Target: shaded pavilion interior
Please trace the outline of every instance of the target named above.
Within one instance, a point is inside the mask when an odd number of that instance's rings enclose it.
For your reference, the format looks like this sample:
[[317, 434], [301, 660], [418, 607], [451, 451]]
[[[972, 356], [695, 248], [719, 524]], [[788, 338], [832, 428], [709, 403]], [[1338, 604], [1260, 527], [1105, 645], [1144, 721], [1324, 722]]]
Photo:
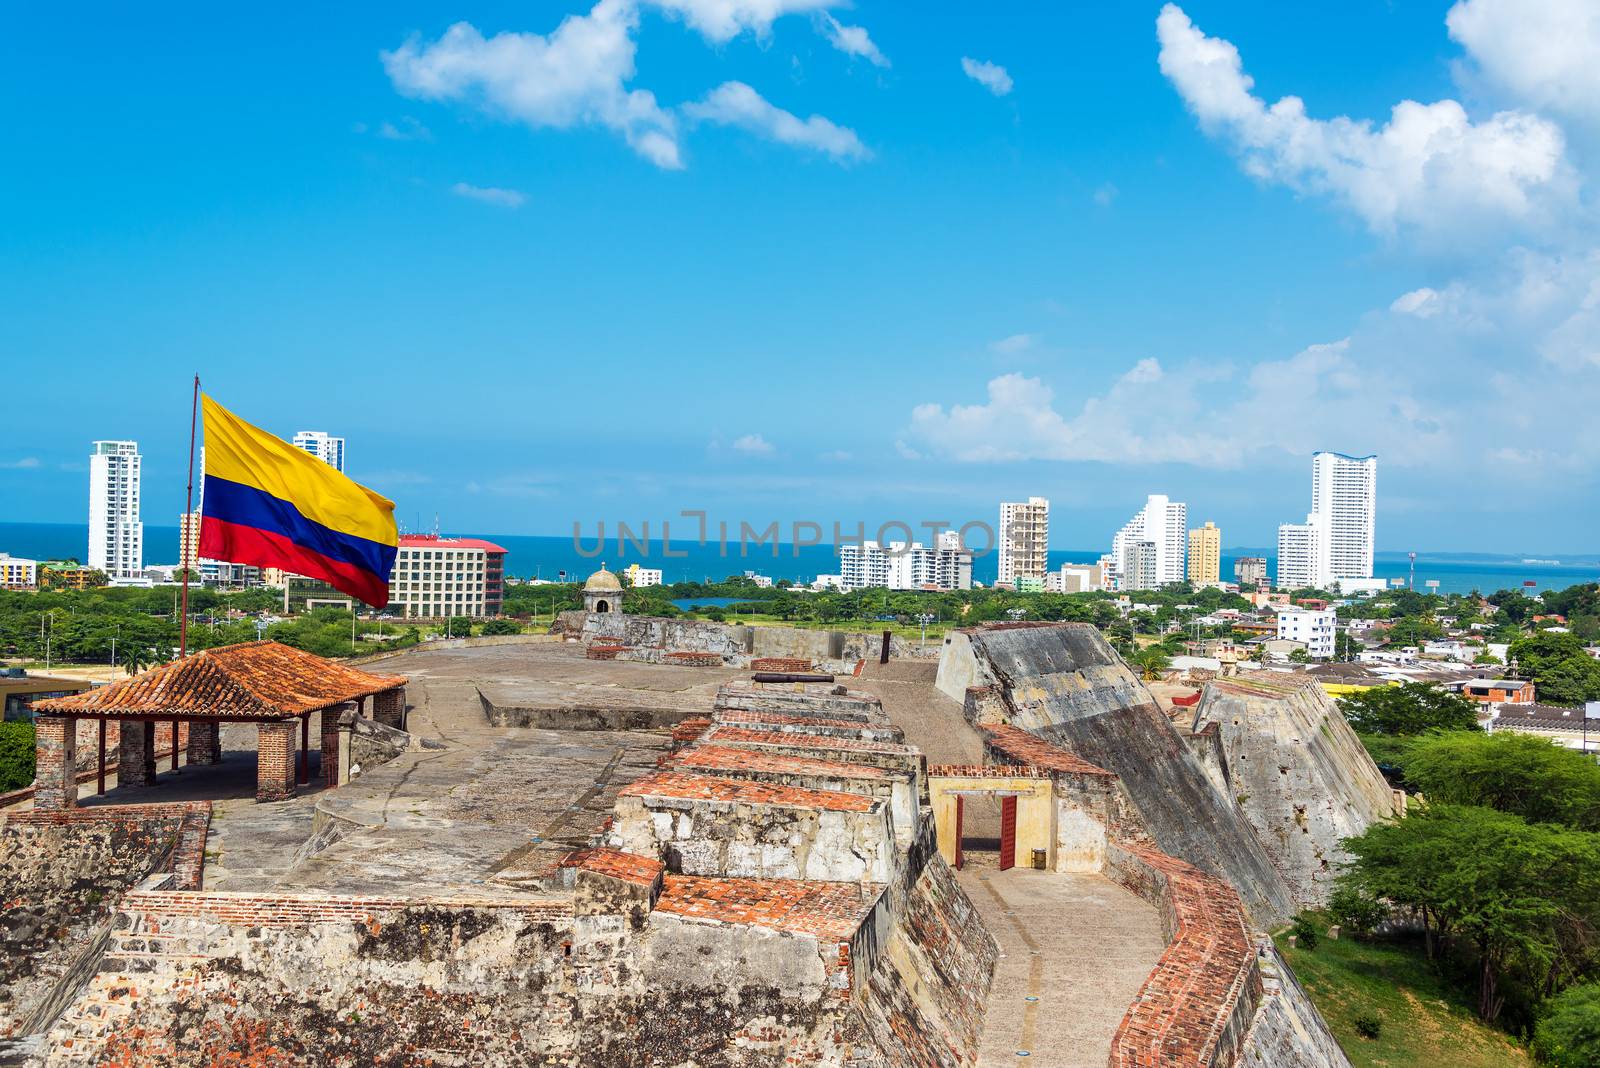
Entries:
[[80, 722], [97, 720], [95, 764], [100, 792], [104, 792], [107, 763], [107, 722], [117, 722], [116, 771], [118, 786], [150, 786], [156, 784], [156, 725], [171, 724], [171, 767], [177, 769], [180, 738], [186, 733], [187, 763], [194, 767], [221, 762], [221, 725], [255, 723], [258, 731], [256, 800], [285, 800], [310, 781], [310, 718], [321, 712], [321, 767], [324, 780], [334, 785], [339, 768], [339, 714], [348, 710], [395, 728], [404, 728], [406, 677], [369, 673], [277, 642], [261, 641], [208, 649], [103, 688], [37, 703], [35, 809], [64, 809], [77, 805]]

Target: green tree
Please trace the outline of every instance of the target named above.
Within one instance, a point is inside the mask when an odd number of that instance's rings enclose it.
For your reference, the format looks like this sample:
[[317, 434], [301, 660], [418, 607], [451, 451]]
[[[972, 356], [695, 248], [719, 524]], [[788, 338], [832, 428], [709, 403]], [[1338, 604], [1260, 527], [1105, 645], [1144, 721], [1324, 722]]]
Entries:
[[1344, 841], [1353, 860], [1340, 879], [1339, 887], [1414, 912], [1424, 923], [1430, 957], [1445, 942], [1470, 947], [1476, 962], [1479, 1016], [1491, 1022], [1500, 1015], [1507, 997], [1502, 985], [1507, 976], [1517, 976], [1533, 998], [1557, 989], [1583, 965], [1596, 932], [1597, 901], [1600, 897], [1600, 837], [1548, 824], [1531, 824], [1515, 815], [1487, 808], [1429, 803], [1398, 821], [1373, 825], [1363, 835]]
[[1531, 1047], [1536, 1058], [1542, 1063], [1558, 1068], [1592, 1068], [1600, 1063], [1600, 983], [1591, 982], [1570, 987], [1549, 1001], [1544, 1007], [1536, 1026]]
[[521, 633], [521, 626], [512, 620], [504, 619], [492, 619], [482, 625], [481, 634], [485, 636], [500, 636], [513, 635]]
[[1431, 801], [1462, 805], [1481, 805], [1520, 816], [1530, 821], [1558, 823], [1585, 831], [1600, 831], [1600, 767], [1582, 754], [1540, 737], [1510, 732], [1449, 732], [1420, 737], [1410, 746], [1405, 767], [1407, 779]]
[[1424, 683], [1411, 682], [1396, 686], [1370, 687], [1339, 698], [1338, 707], [1357, 732], [1363, 734], [1393, 736], [1417, 735], [1432, 730], [1456, 731], [1477, 729], [1476, 706], [1466, 698]]
[[0, 722], [0, 793], [27, 787], [35, 780], [35, 731], [32, 723], [16, 722]]
[[1539, 699], [1549, 703], [1572, 706], [1600, 698], [1600, 663], [1586, 654], [1581, 640], [1573, 634], [1553, 633], [1544, 629], [1510, 644], [1509, 658], [1516, 661], [1521, 676], [1534, 681]]
[[1170, 666], [1170, 658], [1160, 646], [1152, 645], [1136, 651], [1129, 658], [1129, 662], [1140, 671], [1141, 677], [1147, 681], [1158, 679]]

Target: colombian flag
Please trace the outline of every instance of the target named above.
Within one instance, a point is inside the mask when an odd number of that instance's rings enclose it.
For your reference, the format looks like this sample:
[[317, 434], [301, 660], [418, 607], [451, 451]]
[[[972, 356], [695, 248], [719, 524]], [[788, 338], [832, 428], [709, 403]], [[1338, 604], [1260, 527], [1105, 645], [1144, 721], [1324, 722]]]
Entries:
[[390, 575], [396, 558], [398, 541], [393, 502], [357, 483], [315, 457], [237, 417], [208, 396], [202, 396], [205, 435], [203, 509], [198, 552], [206, 558], [273, 568], [327, 581], [341, 591], [377, 608], [388, 604]]

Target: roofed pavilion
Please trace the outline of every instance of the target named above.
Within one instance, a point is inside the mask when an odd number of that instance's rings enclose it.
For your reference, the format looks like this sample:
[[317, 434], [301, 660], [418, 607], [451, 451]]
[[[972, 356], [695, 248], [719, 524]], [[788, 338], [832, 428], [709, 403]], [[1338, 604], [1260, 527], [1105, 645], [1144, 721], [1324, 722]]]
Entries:
[[[369, 673], [274, 641], [258, 641], [204, 650], [126, 680], [88, 692], [37, 702], [35, 808], [44, 809], [72, 808], [77, 803], [76, 752], [78, 720], [99, 720], [99, 788], [104, 791], [106, 721], [119, 720], [118, 785], [142, 786], [155, 784], [155, 725], [164, 721], [172, 724], [172, 768], [178, 767], [179, 726], [187, 726], [188, 763], [195, 765], [220, 763], [220, 724], [254, 722], [258, 727], [257, 801], [275, 801], [294, 796], [297, 784], [309, 784], [309, 716], [349, 706], [363, 713], [370, 698], [372, 719], [396, 728], [403, 727], [406, 677]], [[324, 714], [322, 736], [324, 776], [337, 761], [337, 734]], [[297, 725], [300, 737], [297, 762], [295, 739]]]

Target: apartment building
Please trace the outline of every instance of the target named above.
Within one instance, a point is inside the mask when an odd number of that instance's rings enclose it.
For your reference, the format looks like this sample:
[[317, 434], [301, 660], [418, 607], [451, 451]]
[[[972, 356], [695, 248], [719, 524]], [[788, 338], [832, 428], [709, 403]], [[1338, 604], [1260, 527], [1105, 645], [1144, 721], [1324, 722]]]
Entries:
[[1031, 497], [1025, 502], [1007, 502], [1000, 505], [999, 529], [997, 534], [998, 582], [1013, 584], [1018, 577], [1045, 579], [1048, 566], [1049, 501], [1041, 497]]
[[1330, 659], [1335, 653], [1336, 615], [1332, 609], [1311, 610], [1292, 608], [1280, 610], [1276, 618], [1276, 634], [1279, 639], [1299, 642], [1305, 645], [1308, 655], [1315, 659]]
[[35, 589], [39, 584], [39, 563], [35, 560], [16, 557], [0, 552], [0, 588], [20, 590]]
[[1187, 544], [1187, 505], [1181, 502], [1174, 502], [1164, 495], [1149, 495], [1144, 506], [1114, 537], [1111, 555], [1116, 571], [1114, 588], [1121, 590], [1149, 589], [1184, 581]]
[[345, 438], [332, 436], [322, 431], [301, 430], [293, 435], [292, 444], [316, 457], [341, 472], [345, 472]]
[[143, 526], [140, 518], [141, 498], [141, 459], [136, 442], [103, 440], [93, 443], [90, 458], [89, 487], [88, 568], [103, 571], [110, 581], [140, 578], [143, 571]]
[[489, 617], [501, 614], [504, 597], [504, 562], [507, 549], [482, 539], [405, 535], [400, 538], [395, 565], [390, 581], [390, 610], [407, 618], [437, 618], [449, 616]]
[[1188, 537], [1187, 577], [1190, 584], [1197, 585], [1220, 582], [1220, 552], [1221, 542], [1220, 529], [1211, 521], [1207, 521], [1203, 527], [1190, 530]]

